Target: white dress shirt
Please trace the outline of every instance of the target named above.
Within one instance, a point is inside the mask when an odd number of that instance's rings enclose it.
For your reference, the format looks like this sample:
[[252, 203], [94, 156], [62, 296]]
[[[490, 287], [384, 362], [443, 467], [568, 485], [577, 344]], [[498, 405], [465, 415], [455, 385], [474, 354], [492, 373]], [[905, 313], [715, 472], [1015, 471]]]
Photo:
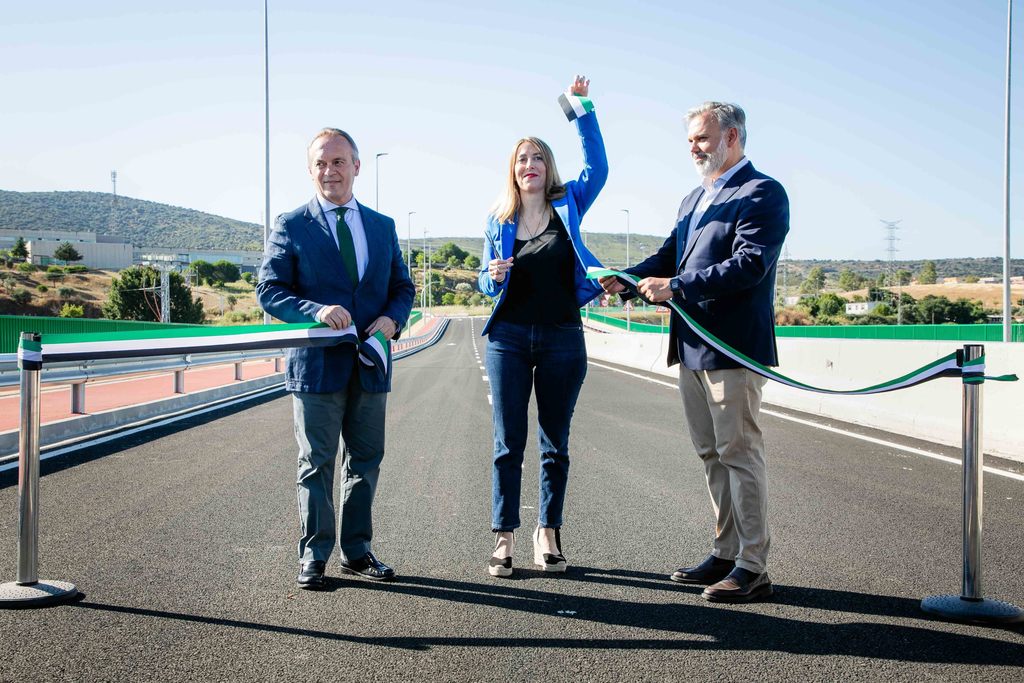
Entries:
[[[366, 235], [357, 203], [354, 197], [344, 205], [345, 210], [345, 221], [351, 233], [354, 247], [359, 278], [362, 279], [368, 264], [368, 249]], [[334, 210], [340, 207], [318, 195], [317, 198], [329, 227], [331, 235], [339, 249], [337, 234], [337, 215]]]
[[717, 197], [720, 192], [725, 185], [741, 168], [750, 162], [745, 156], [731, 168], [712, 182], [705, 180], [702, 184], [704, 188], [704, 193], [700, 199], [691, 217], [689, 227], [688, 234], [693, 232], [698, 226], [704, 214]]

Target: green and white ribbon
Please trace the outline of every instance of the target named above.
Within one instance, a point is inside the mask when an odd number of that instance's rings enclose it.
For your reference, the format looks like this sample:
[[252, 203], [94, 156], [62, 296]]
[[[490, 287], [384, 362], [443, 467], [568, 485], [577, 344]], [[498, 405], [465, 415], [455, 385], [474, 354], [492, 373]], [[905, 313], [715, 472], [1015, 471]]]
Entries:
[[374, 368], [379, 379], [383, 380], [387, 377], [390, 355], [390, 342], [381, 331], [377, 331], [360, 344], [359, 359], [363, 364]]
[[42, 363], [41, 342], [22, 338], [19, 343], [17, 355], [19, 369], [32, 370], [37, 370], [41, 369]]
[[563, 93], [559, 96], [558, 101], [564, 112], [567, 118], [570, 122], [582, 117], [594, 111], [594, 104], [589, 98], [576, 95], [568, 95]]
[[84, 361], [88, 360], [238, 351], [351, 344], [358, 347], [360, 362], [375, 369], [380, 379], [386, 379], [390, 362], [390, 343], [380, 331], [361, 342], [354, 324], [342, 330], [334, 330], [321, 323], [303, 323], [266, 326], [202, 327], [98, 333], [44, 335], [41, 343], [22, 339], [18, 351], [19, 368], [38, 371], [46, 363]]
[[[817, 387], [791, 378], [750, 358], [719, 339], [699, 324], [672, 299], [661, 303], [669, 307], [709, 346], [755, 373], [785, 385], [813, 392], [837, 395], [864, 395], [882, 393], [910, 387], [941, 377], [961, 377], [965, 383], [980, 383], [986, 380], [1003, 381], [1017, 381], [1017, 375], [985, 376], [984, 357], [960, 364], [958, 352], [954, 352], [897, 378], [863, 388], [850, 390], [840, 390]], [[587, 273], [588, 279], [614, 276], [630, 284], [634, 290], [638, 290], [638, 281], [631, 275], [612, 269], [589, 266]]]

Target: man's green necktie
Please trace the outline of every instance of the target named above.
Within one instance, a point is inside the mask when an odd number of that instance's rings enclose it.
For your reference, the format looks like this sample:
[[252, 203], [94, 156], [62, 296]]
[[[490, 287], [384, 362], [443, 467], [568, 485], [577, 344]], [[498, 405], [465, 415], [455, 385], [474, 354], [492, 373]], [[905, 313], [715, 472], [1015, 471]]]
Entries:
[[335, 210], [337, 217], [336, 233], [338, 240], [340, 254], [348, 275], [353, 283], [358, 283], [358, 270], [354, 245], [351, 231], [344, 218], [346, 210], [345, 207], [340, 207]]

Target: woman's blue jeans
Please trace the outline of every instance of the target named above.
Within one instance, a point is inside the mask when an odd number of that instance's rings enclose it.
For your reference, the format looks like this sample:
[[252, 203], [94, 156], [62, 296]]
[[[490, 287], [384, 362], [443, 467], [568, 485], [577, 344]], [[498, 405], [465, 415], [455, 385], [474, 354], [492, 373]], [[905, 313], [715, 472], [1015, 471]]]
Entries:
[[512, 531], [520, 526], [520, 507], [522, 468], [528, 431], [528, 409], [531, 393], [535, 391], [538, 411], [538, 436], [540, 455], [538, 522], [541, 527], [560, 528], [563, 521], [563, 509], [569, 469], [568, 444], [571, 418], [587, 371], [587, 359], [582, 325], [578, 323], [528, 325], [495, 321], [489, 331], [486, 352], [486, 365], [491, 386], [493, 407], [494, 445], [492, 480], [492, 530], [497, 531]]

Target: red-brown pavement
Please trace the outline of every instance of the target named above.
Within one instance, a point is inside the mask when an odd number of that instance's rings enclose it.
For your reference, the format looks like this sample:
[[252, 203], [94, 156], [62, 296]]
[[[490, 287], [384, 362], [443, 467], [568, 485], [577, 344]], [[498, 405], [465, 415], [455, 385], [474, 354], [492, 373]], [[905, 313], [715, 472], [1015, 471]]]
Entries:
[[[172, 371], [128, 378], [89, 382], [86, 387], [85, 410], [90, 414], [143, 403], [173, 396], [174, 375]], [[189, 369], [185, 371], [185, 392], [190, 393], [234, 383], [234, 364]], [[44, 385], [41, 397], [41, 422], [45, 424], [73, 417], [71, 410], [71, 385], [58, 385], [48, 387]], [[19, 428], [19, 389], [14, 387], [0, 393], [0, 433]], [[242, 377], [247, 380], [271, 375], [274, 371], [273, 358], [243, 362]]]

